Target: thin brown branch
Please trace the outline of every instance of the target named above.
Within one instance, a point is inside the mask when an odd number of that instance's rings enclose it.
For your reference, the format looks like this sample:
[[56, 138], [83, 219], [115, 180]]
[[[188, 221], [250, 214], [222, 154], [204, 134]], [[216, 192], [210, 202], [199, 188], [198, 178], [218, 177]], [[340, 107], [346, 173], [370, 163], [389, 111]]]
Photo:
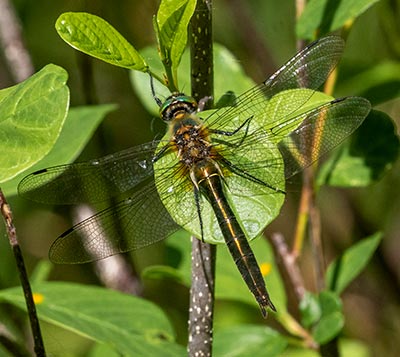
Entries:
[[34, 349], [36, 356], [44, 356], [46, 355], [39, 322], [33, 297], [21, 249], [20, 248], [15, 227], [13, 221], [13, 217], [11, 209], [5, 198], [0, 188], [0, 210], [5, 222], [6, 230], [14, 255], [19, 273], [22, 288], [23, 288], [29, 318], [34, 342]]
[[296, 257], [290, 252], [282, 234], [278, 233], [273, 233], [270, 238], [276, 257], [278, 257], [278, 264], [281, 272], [285, 278], [284, 281], [288, 291], [293, 291], [297, 301], [297, 306], [303, 298], [306, 290], [304, 286], [304, 282], [299, 268], [296, 262]]

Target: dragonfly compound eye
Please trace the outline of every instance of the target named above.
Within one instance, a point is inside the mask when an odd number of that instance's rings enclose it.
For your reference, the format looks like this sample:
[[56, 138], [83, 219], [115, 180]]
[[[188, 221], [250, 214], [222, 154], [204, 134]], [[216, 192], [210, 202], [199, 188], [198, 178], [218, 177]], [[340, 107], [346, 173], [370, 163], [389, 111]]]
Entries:
[[173, 93], [170, 97], [169, 96], [160, 108], [160, 115], [163, 120], [167, 122], [171, 121], [174, 117], [177, 112], [187, 112], [188, 114], [196, 112], [198, 106], [196, 101], [192, 97], [188, 96], [183, 93]]

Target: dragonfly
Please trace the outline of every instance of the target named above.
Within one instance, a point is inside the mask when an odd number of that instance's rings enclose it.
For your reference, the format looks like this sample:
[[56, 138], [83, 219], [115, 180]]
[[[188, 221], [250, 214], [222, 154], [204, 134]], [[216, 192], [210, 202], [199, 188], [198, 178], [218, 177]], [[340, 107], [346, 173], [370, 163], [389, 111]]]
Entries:
[[[209, 221], [213, 227], [211, 233], [222, 237], [243, 279], [259, 305], [264, 318], [269, 309], [276, 311], [268, 292], [258, 264], [248, 241], [254, 237], [250, 224], [243, 223], [257, 220], [257, 212], [246, 213], [246, 217], [241, 217], [233, 198], [242, 199], [246, 196], [285, 196], [285, 181], [295, 175], [345, 140], [362, 122], [370, 110], [369, 101], [358, 97], [347, 97], [328, 101], [312, 109], [302, 111], [338, 63], [344, 48], [344, 41], [339, 36], [328, 36], [312, 43], [299, 52], [269, 78], [236, 98], [233, 105], [215, 110], [205, 117], [196, 101], [183, 93], [174, 93], [163, 102], [158, 98], [161, 119], [168, 125], [166, 138], [137, 146], [95, 160], [47, 168], [31, 173], [19, 183], [19, 193], [29, 199], [48, 204], [71, 204], [104, 202], [112, 196], [126, 195], [124, 199], [77, 224], [59, 236], [51, 246], [48, 256], [52, 262], [64, 264], [86, 263], [120, 253], [139, 249], [164, 239], [182, 227], [194, 233], [200, 239], [207, 240]], [[292, 99], [289, 112], [277, 99], [272, 116], [267, 108], [280, 93], [308, 89]]]

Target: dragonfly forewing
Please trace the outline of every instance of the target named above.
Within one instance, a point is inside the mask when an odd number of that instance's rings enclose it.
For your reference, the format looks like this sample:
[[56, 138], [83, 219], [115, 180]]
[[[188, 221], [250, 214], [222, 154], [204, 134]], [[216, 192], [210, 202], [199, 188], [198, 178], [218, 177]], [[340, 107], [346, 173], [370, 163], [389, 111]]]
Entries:
[[[237, 97], [234, 106], [227, 109], [223, 108], [210, 115], [205, 121], [210, 127], [223, 127], [227, 130], [231, 130], [238, 127], [246, 120], [251, 117], [261, 115], [265, 112], [268, 101], [277, 94], [283, 91], [292, 89], [305, 88], [316, 90], [323, 84], [328, 76], [336, 66], [339, 61], [344, 49], [344, 42], [339, 36], [328, 36], [314, 42], [298, 53], [269, 78], [259, 85], [254, 87]], [[312, 90], [309, 95], [298, 101], [296, 105], [299, 109], [307, 102], [312, 94]], [[282, 121], [282, 117], [274, 117], [278, 121]], [[267, 123], [267, 125], [274, 126], [274, 122]]]
[[52, 204], [68, 204], [101, 202], [113, 197], [124, 193], [136, 187], [139, 183], [152, 176], [153, 172], [152, 156], [159, 142], [155, 141], [127, 149], [92, 161], [52, 167], [35, 172], [22, 179], [18, 187], [19, 195], [38, 202]]

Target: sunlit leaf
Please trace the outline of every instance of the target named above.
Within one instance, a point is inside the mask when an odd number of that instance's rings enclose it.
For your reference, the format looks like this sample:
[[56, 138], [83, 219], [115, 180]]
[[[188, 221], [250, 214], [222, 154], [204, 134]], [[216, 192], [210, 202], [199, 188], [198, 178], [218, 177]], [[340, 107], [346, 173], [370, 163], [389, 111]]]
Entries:
[[12, 195], [16, 194], [18, 184], [27, 173], [33, 172], [48, 167], [58, 165], [61, 163], [70, 163], [76, 159], [92, 136], [98, 126], [108, 113], [116, 108], [116, 105], [108, 104], [109, 105], [89, 106], [71, 108], [66, 119], [59, 136], [56, 142], [47, 155], [27, 170], [23, 171], [10, 181], [5, 182], [2, 186], [3, 191], [8, 195]]
[[[41, 296], [41, 300], [35, 305], [40, 319], [57, 325], [93, 340], [107, 344], [126, 356], [185, 356], [185, 348], [174, 343], [174, 332], [169, 322], [161, 310], [155, 305], [143, 299], [115, 291], [102, 288], [56, 282], [48, 283], [33, 285], [33, 291], [37, 296]], [[26, 309], [25, 302], [20, 287], [0, 291], [0, 300], [7, 302], [22, 309]]]
[[186, 46], [187, 40], [188, 26], [196, 5], [196, 0], [162, 0], [157, 15], [157, 22], [159, 30], [159, 41], [162, 53], [161, 56], [165, 55], [167, 57], [167, 61], [171, 64], [173, 68], [177, 68], [180, 62], [181, 58]]
[[66, 82], [68, 77], [66, 71], [60, 67], [50, 64], [23, 82], [0, 92], [0, 149], [2, 153], [0, 160], [0, 182], [7, 181], [33, 165], [43, 158], [52, 148], [59, 135], [68, 111], [69, 101], [69, 92]]
[[61, 15], [56, 22], [56, 29], [61, 38], [75, 49], [111, 64], [121, 67], [144, 72], [147, 72], [147, 65], [144, 60], [135, 48], [113, 27], [107, 22], [101, 18], [92, 14], [77, 12], [68, 12]]

